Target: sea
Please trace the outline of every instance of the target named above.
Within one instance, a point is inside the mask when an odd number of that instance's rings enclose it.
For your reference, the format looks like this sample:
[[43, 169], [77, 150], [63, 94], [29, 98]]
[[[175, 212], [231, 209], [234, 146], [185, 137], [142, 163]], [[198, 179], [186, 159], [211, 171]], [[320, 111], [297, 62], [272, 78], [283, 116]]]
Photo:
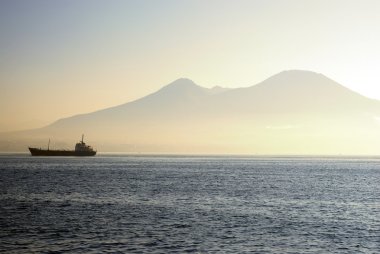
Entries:
[[0, 159], [0, 253], [7, 253], [380, 253], [380, 157], [293, 157], [142, 155], [106, 154], [86, 158], [74, 157], [32, 157], [26, 154], [1, 154]]

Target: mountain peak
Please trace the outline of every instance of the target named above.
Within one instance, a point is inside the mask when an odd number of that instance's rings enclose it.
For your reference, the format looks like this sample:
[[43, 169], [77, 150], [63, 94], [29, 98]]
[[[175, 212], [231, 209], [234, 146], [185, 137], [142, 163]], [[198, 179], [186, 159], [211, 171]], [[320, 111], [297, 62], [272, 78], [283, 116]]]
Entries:
[[187, 78], [180, 78], [176, 80], [165, 86], [158, 91], [158, 93], [166, 93], [174, 95], [185, 94], [204, 93], [206, 89], [196, 84], [191, 80]]
[[328, 79], [327, 77], [322, 74], [316, 72], [305, 70], [286, 70], [272, 76], [273, 77], [268, 78], [268, 80], [272, 80], [285, 81], [295, 81], [302, 82], [300, 81], [309, 82], [313, 80], [317, 80], [319, 81], [322, 79]]
[[199, 98], [204, 96], [208, 94], [207, 91], [208, 89], [202, 87], [196, 84], [191, 80], [186, 78], [181, 78], [176, 80], [165, 86], [156, 92], [144, 98], [151, 98], [149, 99], [155, 98], [154, 100], [164, 101], [168, 102], [169, 101], [175, 101], [179, 100]]
[[336, 90], [349, 90], [336, 82], [327, 77], [322, 74], [310, 71], [302, 70], [286, 70], [288, 71], [283, 71], [275, 75], [270, 77], [257, 85], [253, 87], [269, 88], [277, 90], [283, 92], [296, 91], [309, 90], [309, 92], [314, 91], [330, 91], [331, 89]]
[[179, 87], [184, 88], [195, 87], [199, 87], [198, 85], [194, 83], [191, 79], [185, 78], [180, 78], [176, 80], [163, 87], [164, 88], [168, 88]]
[[320, 75], [324, 76], [320, 73], [308, 70], [295, 69], [291, 69], [289, 70], [285, 70], [280, 72], [273, 76], [280, 75], [310, 75], [308, 76], [312, 75], [316, 76]]

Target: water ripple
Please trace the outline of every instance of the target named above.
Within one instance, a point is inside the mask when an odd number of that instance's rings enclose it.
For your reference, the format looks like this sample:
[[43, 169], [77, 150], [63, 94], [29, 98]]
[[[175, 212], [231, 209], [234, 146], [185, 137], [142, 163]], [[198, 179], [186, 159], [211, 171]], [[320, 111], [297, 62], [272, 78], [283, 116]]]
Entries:
[[47, 252], [52, 253], [80, 252], [93, 253], [105, 252], [124, 253], [325, 253], [377, 253], [380, 248], [380, 219], [378, 215], [380, 207], [380, 161], [372, 158], [271, 158], [237, 157], [119, 156], [87, 158], [38, 158], [22, 156], [0, 156], [1, 163], [0, 178], [0, 252], [15, 253]]

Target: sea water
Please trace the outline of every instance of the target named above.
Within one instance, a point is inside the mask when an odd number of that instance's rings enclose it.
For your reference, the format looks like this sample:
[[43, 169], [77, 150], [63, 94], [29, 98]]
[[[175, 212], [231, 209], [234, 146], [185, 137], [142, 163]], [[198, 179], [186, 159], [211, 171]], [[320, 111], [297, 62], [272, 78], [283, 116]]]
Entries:
[[163, 156], [104, 155], [88, 158], [64, 157], [32, 157], [28, 155], [0, 155], [0, 252], [13, 253], [80, 253], [100, 253], [104, 252], [123, 253], [343, 253], [380, 253], [380, 158], [284, 157]]

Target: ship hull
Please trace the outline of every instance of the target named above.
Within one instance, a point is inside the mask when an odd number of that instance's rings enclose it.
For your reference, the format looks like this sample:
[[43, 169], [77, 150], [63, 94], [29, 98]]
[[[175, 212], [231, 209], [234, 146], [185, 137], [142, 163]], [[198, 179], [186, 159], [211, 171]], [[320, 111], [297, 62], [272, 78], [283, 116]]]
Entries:
[[92, 156], [96, 155], [96, 151], [84, 151], [64, 150], [45, 150], [38, 148], [33, 148], [29, 147], [29, 151], [30, 151], [32, 156]]

